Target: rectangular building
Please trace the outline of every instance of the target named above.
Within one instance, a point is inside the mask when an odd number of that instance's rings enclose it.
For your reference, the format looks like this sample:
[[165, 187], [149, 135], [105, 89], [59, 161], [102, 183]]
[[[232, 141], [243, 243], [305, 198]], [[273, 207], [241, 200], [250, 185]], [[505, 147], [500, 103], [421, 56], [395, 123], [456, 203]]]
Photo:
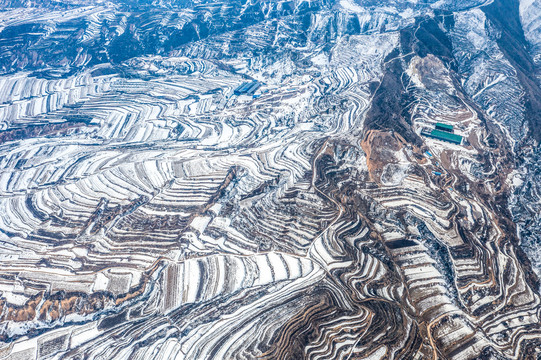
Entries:
[[462, 142], [463, 137], [459, 135], [439, 130], [435, 129], [429, 132], [423, 130], [422, 135], [432, 138], [460, 145]]
[[453, 126], [451, 125], [446, 124], [442, 123], [436, 123], [435, 126], [436, 129], [438, 130], [447, 132], [452, 133], [453, 131]]

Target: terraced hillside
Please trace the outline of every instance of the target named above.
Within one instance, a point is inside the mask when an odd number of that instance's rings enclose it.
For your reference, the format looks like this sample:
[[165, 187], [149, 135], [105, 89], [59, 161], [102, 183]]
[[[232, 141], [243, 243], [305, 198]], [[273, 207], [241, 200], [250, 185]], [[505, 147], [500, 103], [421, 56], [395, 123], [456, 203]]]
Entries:
[[541, 255], [541, 72], [541, 2], [537, 0], [432, 0], [423, 2], [390, 0], [261, 0], [50, 1], [0, 0], [0, 359], [538, 359], [541, 354]]

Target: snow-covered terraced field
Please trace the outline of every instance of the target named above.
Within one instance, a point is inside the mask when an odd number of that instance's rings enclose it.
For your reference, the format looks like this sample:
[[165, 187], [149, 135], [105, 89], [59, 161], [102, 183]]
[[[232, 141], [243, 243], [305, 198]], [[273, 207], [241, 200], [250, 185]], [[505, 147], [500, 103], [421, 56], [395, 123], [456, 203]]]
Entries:
[[[534, 359], [541, 351], [539, 237], [539, 117], [537, 80], [539, 7], [536, 1], [337, 1], [203, 2], [165, 1], [136, 4], [120, 0], [60, 3], [0, 1], [0, 134], [0, 359]], [[424, 136], [441, 122], [462, 138], [460, 145]], [[501, 13], [508, 13], [510, 21], [502, 22]]]

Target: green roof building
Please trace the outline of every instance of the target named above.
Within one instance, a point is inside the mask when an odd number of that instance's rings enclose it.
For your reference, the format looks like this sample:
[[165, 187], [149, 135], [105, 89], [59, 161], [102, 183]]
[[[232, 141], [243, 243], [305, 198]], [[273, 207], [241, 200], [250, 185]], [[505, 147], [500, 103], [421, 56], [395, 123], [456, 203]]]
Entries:
[[435, 126], [436, 129], [438, 130], [452, 133], [453, 131], [453, 126], [451, 125], [446, 124], [442, 123], [436, 123]]
[[428, 137], [440, 140], [449, 142], [460, 145], [462, 142], [463, 137], [459, 135], [435, 129], [430, 132], [423, 132], [423, 136], [424, 135]]

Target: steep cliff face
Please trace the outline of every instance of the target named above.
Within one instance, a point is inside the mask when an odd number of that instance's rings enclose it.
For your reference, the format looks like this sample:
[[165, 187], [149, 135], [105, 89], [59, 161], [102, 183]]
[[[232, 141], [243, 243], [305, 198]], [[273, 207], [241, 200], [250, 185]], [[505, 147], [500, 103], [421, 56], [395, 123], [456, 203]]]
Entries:
[[541, 351], [540, 294], [541, 194], [539, 50], [539, 5], [537, 1], [265, 1], [5, 2], [0, 17], [0, 359], [124, 359], [534, 359]]

